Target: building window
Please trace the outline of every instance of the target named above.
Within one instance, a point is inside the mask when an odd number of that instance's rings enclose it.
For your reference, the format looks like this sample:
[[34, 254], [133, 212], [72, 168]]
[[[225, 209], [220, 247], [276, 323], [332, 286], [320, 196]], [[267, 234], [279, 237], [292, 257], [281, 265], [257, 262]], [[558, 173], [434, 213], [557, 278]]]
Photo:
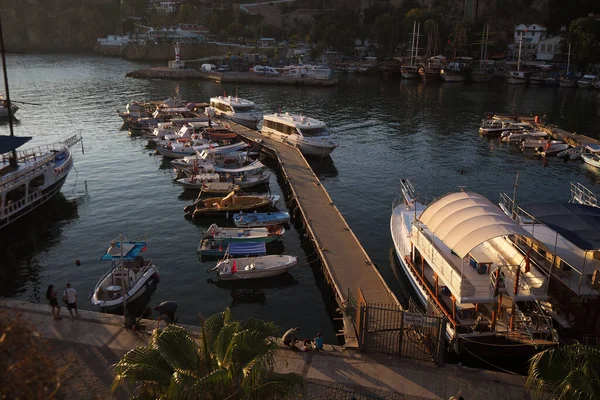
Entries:
[[548, 44], [548, 52], [552, 52], [553, 50], [553, 46], [552, 44]]
[[546, 46], [545, 44], [541, 44], [541, 52], [545, 52], [546, 50]]

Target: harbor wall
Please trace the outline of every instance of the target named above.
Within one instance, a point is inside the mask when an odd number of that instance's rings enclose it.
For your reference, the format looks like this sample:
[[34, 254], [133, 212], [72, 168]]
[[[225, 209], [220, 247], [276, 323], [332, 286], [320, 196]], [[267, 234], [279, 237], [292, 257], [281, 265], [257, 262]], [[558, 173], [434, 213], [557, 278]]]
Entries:
[[1, 0], [0, 5], [0, 11], [2, 18], [2, 25], [6, 49], [13, 52], [22, 52], [91, 51], [98, 37], [104, 37], [120, 30], [120, 0]]

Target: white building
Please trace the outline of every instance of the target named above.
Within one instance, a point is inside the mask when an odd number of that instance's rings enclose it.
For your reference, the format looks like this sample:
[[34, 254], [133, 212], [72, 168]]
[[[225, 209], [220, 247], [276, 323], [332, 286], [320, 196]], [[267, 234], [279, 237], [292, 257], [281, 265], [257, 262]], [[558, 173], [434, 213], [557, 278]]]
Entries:
[[168, 1], [152, 0], [148, 2], [149, 10], [155, 9], [157, 13], [162, 14], [171, 14], [177, 12], [179, 9], [179, 1]]
[[546, 39], [546, 33], [547, 29], [542, 26], [537, 24], [527, 25], [523, 24], [515, 25], [514, 36], [514, 50], [518, 49], [520, 41], [522, 37], [522, 54], [535, 53], [537, 50], [537, 46], [540, 41]]
[[554, 36], [539, 41], [537, 47], [537, 54], [536, 56], [537, 60], [545, 61], [549, 61], [553, 59], [555, 54], [559, 54], [562, 53], [561, 42], [564, 40], [559, 36]]
[[107, 38], [98, 38], [97, 41], [100, 45], [113, 46], [122, 46], [127, 45], [129, 41], [129, 37], [127, 36], [108, 35]]

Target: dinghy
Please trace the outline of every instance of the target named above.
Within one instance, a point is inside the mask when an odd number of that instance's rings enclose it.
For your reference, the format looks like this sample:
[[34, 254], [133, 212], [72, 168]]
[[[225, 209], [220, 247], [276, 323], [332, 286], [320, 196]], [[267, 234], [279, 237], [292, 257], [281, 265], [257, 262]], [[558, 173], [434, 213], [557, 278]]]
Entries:
[[581, 159], [586, 163], [595, 167], [600, 168], [600, 145], [596, 144], [589, 144], [585, 146], [585, 152], [581, 155]]
[[271, 225], [278, 225], [288, 223], [290, 219], [290, 214], [285, 211], [276, 211], [278, 212], [258, 213], [237, 213], [233, 215], [233, 219], [235, 226], [239, 228], [254, 227], [259, 227]]
[[210, 139], [215, 140], [230, 140], [234, 139], [238, 137], [237, 133], [236, 133], [225, 127], [218, 127], [214, 128], [211, 128], [204, 130]]
[[159, 279], [158, 271], [152, 260], [146, 260], [140, 254], [146, 250], [147, 241], [124, 241], [122, 237], [118, 240], [113, 240], [108, 250], [100, 259], [111, 261], [111, 266], [97, 284], [91, 298], [92, 304], [106, 310], [111, 310], [123, 306], [124, 294], [128, 303], [135, 300], [148, 290], [153, 283], [158, 283]]
[[185, 214], [194, 218], [213, 215], [223, 215], [231, 212], [248, 211], [252, 211], [271, 206], [273, 202], [280, 200], [278, 195], [276, 199], [271, 197], [256, 196], [238, 195], [233, 192], [222, 198], [218, 197], [214, 197], [203, 199], [198, 199], [193, 205], [184, 207]]
[[266, 242], [238, 242], [226, 243], [217, 239], [206, 238], [201, 240], [198, 249], [198, 253], [203, 257], [222, 257], [228, 254], [232, 257], [240, 257], [261, 256], [266, 255]]
[[560, 152], [556, 154], [556, 156], [561, 158], [565, 158], [565, 157], [571, 160], [575, 160], [580, 159], [585, 150], [584, 146], [576, 146], [578, 147], [573, 147]]
[[557, 154], [570, 148], [571, 146], [565, 143], [547, 143], [543, 148], [541, 147], [537, 149], [536, 153], [542, 156], [543, 157], [556, 156]]
[[272, 225], [267, 227], [243, 228], [234, 228], [220, 227], [213, 223], [204, 234], [204, 238], [211, 238], [225, 243], [240, 242], [262, 242], [269, 243], [280, 239], [285, 232], [285, 228], [276, 225]]
[[201, 190], [206, 183], [222, 183], [220, 179], [226, 179], [231, 181], [230, 183], [239, 189], [244, 189], [267, 184], [269, 184], [270, 174], [264, 174], [264, 173], [249, 175], [245, 175], [221, 178], [223, 174], [214, 173], [216, 174], [203, 173], [203, 174], [193, 175], [189, 177], [184, 177], [175, 180], [187, 189]]
[[257, 257], [229, 258], [219, 261], [215, 267], [211, 271], [217, 270], [219, 280], [241, 280], [267, 278], [285, 273], [290, 269], [297, 265], [297, 257], [286, 255], [266, 255], [268, 256]]

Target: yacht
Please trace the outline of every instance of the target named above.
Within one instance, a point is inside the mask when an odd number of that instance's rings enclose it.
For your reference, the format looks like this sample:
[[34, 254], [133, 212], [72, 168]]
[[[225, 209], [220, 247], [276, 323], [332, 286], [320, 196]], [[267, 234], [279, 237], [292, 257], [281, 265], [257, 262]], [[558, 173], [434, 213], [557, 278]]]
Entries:
[[[587, 190], [584, 196], [574, 199], [569, 203], [530, 203], [517, 206], [509, 196], [501, 194], [500, 207], [517, 222], [530, 236], [511, 237], [514, 246], [523, 254], [529, 254], [533, 265], [546, 276], [548, 281], [545, 288], [549, 299], [541, 303], [556, 322], [564, 328], [574, 328], [574, 334], [592, 332], [597, 328], [597, 318], [591, 318], [590, 310], [598, 310], [600, 306], [600, 258], [597, 253], [600, 248], [600, 210], [596, 204], [588, 204], [596, 201], [595, 195]], [[575, 187], [575, 194], [582, 196], [581, 187]]]
[[590, 89], [593, 88], [593, 83], [597, 80], [597, 76], [595, 75], [585, 74], [581, 79], [577, 80], [577, 86], [581, 88], [586, 88]]
[[462, 191], [446, 194], [427, 205], [420, 202], [413, 186], [408, 180], [401, 180], [402, 195], [394, 202], [390, 225], [395, 252], [406, 275], [424, 309], [432, 314], [447, 317], [446, 333], [451, 349], [459, 353], [496, 361], [503, 358], [526, 360], [535, 353], [558, 344], [558, 337], [552, 325], [552, 319], [544, 312], [539, 302], [547, 299], [546, 291], [547, 279], [542, 272], [531, 266], [529, 259], [512, 245], [511, 238], [520, 237], [534, 240], [529, 233], [486, 198], [476, 193]]
[[207, 111], [208, 116], [215, 115], [215, 116], [228, 119], [236, 123], [254, 130], [262, 118], [262, 113], [259, 112], [254, 102], [237, 97], [227, 96], [210, 97], [210, 106]]
[[106, 310], [113, 310], [121, 307], [128, 302], [133, 302], [159, 281], [160, 277], [157, 269], [152, 260], [146, 259], [140, 254], [146, 250], [147, 241], [128, 241], [121, 236], [111, 242], [110, 246], [100, 260], [111, 261], [111, 266], [96, 285], [91, 298], [92, 304]]
[[326, 156], [339, 146], [339, 141], [331, 135], [325, 123], [321, 121], [301, 115], [286, 112], [266, 115], [264, 117], [261, 133], [265, 136], [280, 140], [299, 148], [302, 154], [312, 156]]
[[[0, 118], [8, 118], [9, 111], [8, 102], [2, 97], [4, 96], [0, 95]], [[12, 112], [13, 117], [14, 115], [18, 110], [20, 108], [13, 103], [10, 103], [10, 108]]]

